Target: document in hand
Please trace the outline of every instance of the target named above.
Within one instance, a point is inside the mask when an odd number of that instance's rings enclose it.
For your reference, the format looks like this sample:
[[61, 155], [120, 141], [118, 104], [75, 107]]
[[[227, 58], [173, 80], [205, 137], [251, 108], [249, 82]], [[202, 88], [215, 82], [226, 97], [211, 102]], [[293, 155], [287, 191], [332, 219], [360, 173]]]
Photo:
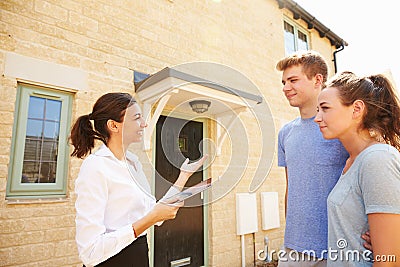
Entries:
[[182, 201], [195, 195], [202, 192], [211, 187], [211, 179], [213, 178], [208, 178], [208, 179], [201, 182], [178, 193], [170, 197], [161, 200], [161, 202], [168, 204], [171, 204]]

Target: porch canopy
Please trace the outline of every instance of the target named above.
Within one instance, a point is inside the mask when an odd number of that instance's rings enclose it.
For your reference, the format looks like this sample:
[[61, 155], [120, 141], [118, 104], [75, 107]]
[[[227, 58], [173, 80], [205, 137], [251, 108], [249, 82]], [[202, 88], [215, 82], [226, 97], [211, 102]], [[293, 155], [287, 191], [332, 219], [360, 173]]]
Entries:
[[[223, 134], [218, 134], [218, 128], [217, 131], [218, 144], [222, 143], [229, 128], [238, 116], [238, 114], [263, 102], [263, 97], [257, 94], [258, 90], [254, 84], [242, 74], [226, 66], [214, 63], [202, 62], [196, 62], [176, 66], [171, 68], [167, 67], [158, 72], [135, 84], [136, 97], [143, 105], [143, 115], [148, 125], [144, 133], [144, 150], [150, 149], [150, 140], [160, 115], [166, 106], [179, 114], [189, 114], [195, 118], [215, 118], [217, 121], [223, 117], [232, 116]], [[204, 113], [196, 114], [192, 109], [190, 102], [198, 100], [204, 100], [210, 102], [209, 108]]]

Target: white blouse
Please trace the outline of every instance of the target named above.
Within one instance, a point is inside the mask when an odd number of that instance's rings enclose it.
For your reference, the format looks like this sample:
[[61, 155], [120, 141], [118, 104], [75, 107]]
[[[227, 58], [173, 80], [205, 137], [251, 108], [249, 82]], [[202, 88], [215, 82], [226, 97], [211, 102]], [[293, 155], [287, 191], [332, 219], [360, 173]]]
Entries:
[[[75, 182], [75, 190], [77, 197], [75, 204], [76, 212], [76, 240], [80, 258], [87, 267], [96, 265], [117, 254], [135, 240], [132, 223], [142, 218], [152, 209], [156, 202], [155, 198], [150, 194], [150, 187], [137, 156], [129, 152], [127, 154], [127, 162], [118, 160], [106, 146], [102, 145], [96, 152], [90, 155], [83, 161], [78, 177]], [[172, 186], [165, 196], [171, 195], [179, 191]]]

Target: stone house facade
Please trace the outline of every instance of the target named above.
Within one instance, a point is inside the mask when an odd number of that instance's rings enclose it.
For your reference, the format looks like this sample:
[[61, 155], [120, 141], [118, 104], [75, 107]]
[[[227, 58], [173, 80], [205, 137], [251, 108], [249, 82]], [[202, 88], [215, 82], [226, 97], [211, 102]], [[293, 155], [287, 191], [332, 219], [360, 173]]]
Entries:
[[[139, 95], [135, 74], [156, 74], [162, 69], [192, 62], [213, 62], [237, 71], [254, 84], [258, 91], [252, 91], [250, 95], [261, 97], [267, 102], [273, 124], [271, 138], [275, 143], [278, 131], [283, 124], [297, 116], [297, 110], [289, 106], [281, 90], [281, 74], [275, 70], [275, 64], [287, 51], [305, 48], [317, 50], [328, 59], [331, 75], [335, 71], [334, 56], [346, 43], [310, 14], [291, 0], [218, 1], [158, 0], [145, 1], [125, 0], [1, 0], [0, 5], [0, 161], [0, 266], [81, 266], [75, 242], [74, 182], [83, 161], [69, 156], [72, 151], [67, 139], [72, 122], [80, 115], [90, 113], [95, 100], [104, 93], [121, 91]], [[253, 266], [258, 252], [264, 248], [264, 238], [268, 235], [270, 249], [278, 250], [283, 242], [285, 220], [284, 215], [285, 176], [283, 168], [278, 168], [273, 142], [271, 167], [254, 193], [257, 205], [257, 231], [242, 237], [237, 234], [236, 219], [237, 193], [246, 193], [260, 164], [259, 129], [251, 114], [244, 112], [239, 115], [244, 129], [253, 134], [242, 140], [227, 140], [220, 146], [221, 152], [206, 173], [213, 177], [223, 175], [232, 156], [232, 146], [243, 143], [248, 147], [246, 167], [236, 184], [225, 194], [204, 209], [202, 265], [207, 266], [239, 266], [244, 261], [247, 266]], [[261, 192], [278, 192], [279, 225], [272, 229], [262, 231]], [[145, 151], [140, 144], [133, 148], [139, 158], [148, 159], [143, 165], [149, 181], [154, 185], [155, 138], [151, 136], [149, 146]], [[216, 121], [203, 118], [203, 137], [216, 141], [219, 135]], [[154, 230], [149, 232], [151, 263], [158, 262], [154, 238], [156, 234]], [[174, 101], [164, 106], [161, 115], [168, 116], [175, 107]], [[148, 114], [155, 114], [156, 106], [154, 101], [147, 106]], [[21, 172], [29, 176], [21, 178]], [[45, 108], [42, 114], [37, 110]]]

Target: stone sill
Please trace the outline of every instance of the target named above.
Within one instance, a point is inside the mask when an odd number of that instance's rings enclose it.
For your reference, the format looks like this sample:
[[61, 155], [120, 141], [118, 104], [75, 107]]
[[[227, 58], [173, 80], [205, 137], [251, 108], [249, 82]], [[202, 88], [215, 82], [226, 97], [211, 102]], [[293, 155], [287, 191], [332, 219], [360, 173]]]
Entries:
[[6, 198], [6, 204], [10, 205], [27, 204], [36, 204], [55, 203], [63, 203], [68, 202], [71, 200], [69, 198], [65, 197], [40, 197], [36, 198]]

